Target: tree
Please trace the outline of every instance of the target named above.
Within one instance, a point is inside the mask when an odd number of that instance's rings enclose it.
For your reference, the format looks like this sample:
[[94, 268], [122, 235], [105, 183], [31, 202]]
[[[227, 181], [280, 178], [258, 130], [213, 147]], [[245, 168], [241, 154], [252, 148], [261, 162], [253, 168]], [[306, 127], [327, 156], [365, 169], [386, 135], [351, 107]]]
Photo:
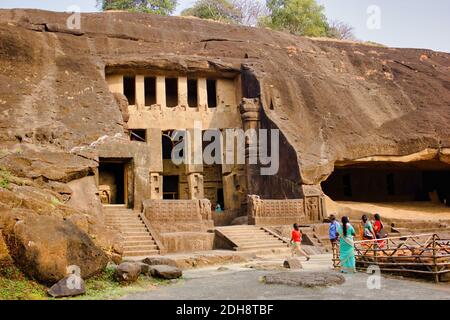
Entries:
[[354, 34], [354, 28], [351, 26], [343, 22], [334, 20], [329, 23], [328, 37], [337, 39], [342, 40], [349, 40], [354, 41], [356, 40], [356, 36]]
[[172, 14], [175, 10], [177, 5], [177, 0], [97, 0], [97, 4], [103, 11], [110, 10], [124, 10], [132, 12], [136, 12], [153, 13], [163, 15], [168, 15]]
[[232, 3], [237, 9], [240, 13], [240, 19], [239, 23], [243, 25], [250, 26], [256, 26], [261, 17], [268, 16], [269, 12], [265, 4], [258, 0], [233, 0]]
[[227, 0], [198, 0], [193, 7], [185, 9], [181, 13], [182, 16], [193, 16], [198, 17], [204, 19], [209, 19], [223, 22], [234, 23], [239, 23], [241, 18], [241, 13], [232, 3]]
[[287, 31], [291, 33], [299, 35], [316, 37], [327, 36], [329, 27], [324, 12], [324, 7], [320, 5], [314, 0], [267, 0], [266, 3], [270, 13], [267, 17], [262, 18], [260, 21], [260, 25], [269, 27], [276, 30]]

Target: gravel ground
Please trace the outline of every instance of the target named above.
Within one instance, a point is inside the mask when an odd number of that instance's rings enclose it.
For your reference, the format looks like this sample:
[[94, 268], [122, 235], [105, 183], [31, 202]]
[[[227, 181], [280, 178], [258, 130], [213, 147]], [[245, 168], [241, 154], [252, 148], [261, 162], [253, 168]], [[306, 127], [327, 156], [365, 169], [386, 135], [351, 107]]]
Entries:
[[[245, 263], [240, 265], [229, 265], [184, 271], [184, 278], [177, 283], [151, 291], [135, 293], [124, 297], [122, 299], [153, 300], [206, 300], [211, 299], [224, 300], [235, 299], [242, 300], [251, 299], [259, 300], [270, 299], [297, 300], [320, 299], [396, 299], [417, 300], [428, 299], [439, 300], [443, 299], [450, 300], [450, 284], [440, 284], [382, 275], [380, 281], [381, 289], [368, 289], [367, 284], [369, 274], [359, 273], [352, 275], [345, 275], [345, 284], [322, 288], [307, 288], [303, 287], [262, 283], [262, 277], [269, 274], [280, 273], [275, 270], [261, 270], [245, 267]], [[303, 262], [304, 270], [292, 272], [328, 272], [333, 273], [329, 264], [329, 255], [313, 256], [310, 262]], [[280, 264], [283, 260], [261, 261], [265, 268], [269, 264]]]

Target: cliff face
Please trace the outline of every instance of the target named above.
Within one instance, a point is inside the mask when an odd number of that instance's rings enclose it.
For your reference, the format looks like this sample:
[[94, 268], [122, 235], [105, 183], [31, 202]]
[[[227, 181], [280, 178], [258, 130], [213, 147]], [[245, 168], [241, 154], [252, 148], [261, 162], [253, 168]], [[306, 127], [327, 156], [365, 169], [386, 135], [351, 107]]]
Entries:
[[106, 66], [136, 70], [145, 68], [178, 70], [182, 72], [216, 70], [223, 72], [235, 72], [243, 67], [253, 74], [259, 82], [265, 116], [272, 126], [280, 128], [288, 146], [285, 160], [298, 163], [281, 172], [282, 178], [308, 184], [317, 184], [331, 173], [336, 161], [347, 161], [371, 156], [404, 155], [416, 153], [428, 148], [439, 149], [450, 148], [450, 54], [424, 50], [384, 48], [351, 43], [307, 39], [269, 30], [227, 25], [195, 19], [124, 13], [81, 14], [81, 32], [66, 30], [67, 14], [32, 10], [0, 10], [0, 137], [2, 145], [9, 148], [19, 143], [42, 147], [47, 150], [67, 152], [75, 147], [89, 144], [104, 135], [113, 135], [123, 130], [120, 111], [108, 90], [103, 74]]

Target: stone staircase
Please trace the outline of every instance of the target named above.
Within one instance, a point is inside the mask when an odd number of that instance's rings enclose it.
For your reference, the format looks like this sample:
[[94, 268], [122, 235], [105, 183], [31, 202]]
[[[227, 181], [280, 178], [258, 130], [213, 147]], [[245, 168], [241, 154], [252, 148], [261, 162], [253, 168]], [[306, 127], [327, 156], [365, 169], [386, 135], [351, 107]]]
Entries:
[[326, 229], [327, 229], [325, 234], [321, 233], [320, 233], [314, 228], [318, 227], [313, 225], [309, 226], [300, 226], [300, 230], [302, 234], [303, 239], [302, 240], [303, 244], [308, 245], [314, 246], [314, 247], [322, 249], [325, 252], [329, 252], [331, 249], [331, 244], [328, 239], [328, 224], [326, 224]]
[[264, 228], [252, 225], [238, 225], [236, 226], [216, 227], [215, 229], [216, 235], [226, 239], [232, 244], [234, 250], [238, 251], [251, 250], [278, 249], [285, 248], [287, 247], [287, 243]]
[[160, 253], [160, 249], [152, 235], [140, 217], [138, 212], [131, 209], [128, 209], [123, 206], [105, 206], [104, 209], [107, 225], [116, 228], [122, 233], [124, 250], [123, 257], [148, 256], [157, 255]]

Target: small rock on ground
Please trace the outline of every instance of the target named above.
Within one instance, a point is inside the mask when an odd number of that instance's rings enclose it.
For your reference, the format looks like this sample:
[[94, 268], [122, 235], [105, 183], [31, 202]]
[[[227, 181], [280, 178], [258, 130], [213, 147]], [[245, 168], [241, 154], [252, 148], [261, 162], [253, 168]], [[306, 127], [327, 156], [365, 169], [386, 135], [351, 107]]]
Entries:
[[119, 265], [115, 271], [115, 277], [118, 282], [124, 283], [128, 283], [135, 282], [138, 278], [141, 273], [141, 266], [139, 263], [125, 262]]
[[47, 292], [49, 295], [55, 298], [75, 296], [85, 294], [86, 290], [85, 289], [85, 284], [83, 279], [79, 276], [72, 274], [62, 279], [51, 287]]
[[182, 275], [182, 270], [178, 268], [172, 266], [164, 265], [152, 265], [154, 266], [150, 266], [150, 270], [151, 276], [166, 279], [176, 279], [181, 277]]

